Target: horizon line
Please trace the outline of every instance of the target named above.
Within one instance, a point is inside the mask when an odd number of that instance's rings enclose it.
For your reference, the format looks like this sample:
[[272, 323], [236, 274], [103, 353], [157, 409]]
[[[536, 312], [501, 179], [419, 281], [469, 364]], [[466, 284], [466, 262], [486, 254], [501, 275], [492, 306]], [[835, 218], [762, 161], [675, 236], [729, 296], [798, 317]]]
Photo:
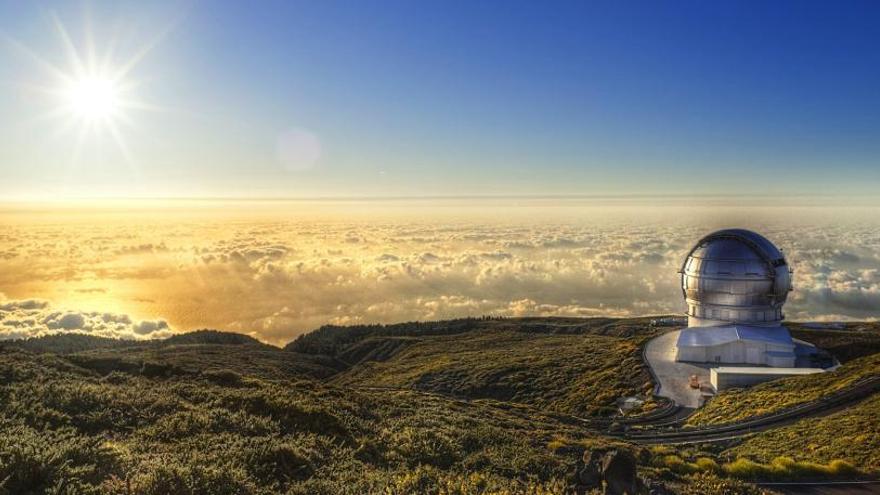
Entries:
[[877, 199], [877, 195], [868, 193], [854, 194], [777, 193], [738, 193], [716, 194], [707, 193], [691, 194], [641, 193], [621, 193], [619, 194], [530, 194], [468, 195], [391, 195], [387, 196], [353, 195], [285, 196], [176, 196], [103, 196], [93, 197], [79, 196], [57, 197], [22, 197], [16, 198], [0, 197], [0, 203], [53, 203], [76, 202], [129, 201], [252, 201], [261, 202], [284, 201], [421, 201], [432, 200], [514, 200], [518, 199], [533, 200], [622, 199], [673, 199], [685, 201], [689, 199], [725, 199], [748, 198], [821, 199], [862, 198]]

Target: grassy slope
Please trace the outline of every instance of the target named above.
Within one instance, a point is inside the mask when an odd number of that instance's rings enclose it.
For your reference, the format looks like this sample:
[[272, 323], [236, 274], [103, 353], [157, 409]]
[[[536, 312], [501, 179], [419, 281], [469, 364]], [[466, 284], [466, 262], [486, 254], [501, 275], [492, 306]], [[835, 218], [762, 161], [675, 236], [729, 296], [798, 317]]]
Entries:
[[[518, 492], [539, 485], [558, 493], [576, 458], [553, 455], [546, 445], [556, 434], [585, 439], [583, 432], [532, 411], [452, 401], [411, 392], [359, 392], [330, 387], [309, 379], [273, 380], [243, 376], [233, 380], [207, 372], [199, 375], [144, 376], [129, 368], [103, 375], [51, 354], [36, 355], [7, 348], [0, 356], [0, 493], [42, 492], [52, 486], [64, 493], [172, 493], [375, 493], [387, 489], [395, 493], [435, 491], [444, 485], [460, 486], [475, 494], [478, 486]], [[227, 360], [234, 361], [241, 352], [229, 346]]]
[[286, 352], [274, 347], [262, 344], [233, 345], [213, 344], [190, 344], [172, 345], [161, 345], [131, 347], [119, 349], [99, 349], [76, 353], [70, 356], [71, 360], [83, 367], [105, 374], [110, 370], [126, 367], [138, 368], [153, 363], [161, 363], [161, 367], [167, 367], [169, 375], [195, 374], [202, 370], [222, 371], [227, 370], [241, 374], [270, 379], [279, 379], [303, 377], [325, 378], [339, 372], [338, 364], [333, 360], [325, 357]]
[[854, 407], [826, 417], [805, 419], [789, 426], [757, 434], [727, 452], [732, 455], [746, 457], [762, 462], [768, 462], [777, 456], [789, 456], [799, 460], [826, 463], [836, 459], [842, 459], [867, 472], [880, 472], [880, 394], [875, 394]]
[[[631, 448], [643, 458], [644, 452], [560, 422], [526, 406], [483, 402], [462, 402], [411, 391], [355, 391], [329, 387], [313, 380], [269, 380], [244, 376], [235, 382], [217, 381], [210, 371], [162, 378], [117, 371], [102, 376], [50, 353], [38, 355], [11, 349], [0, 351], [0, 493], [117, 494], [193, 495], [198, 494], [410, 494], [521, 494], [544, 495], [571, 493], [573, 467], [583, 448]], [[729, 480], [662, 474], [647, 461], [643, 468], [654, 477], [664, 478], [677, 493], [700, 494], [759, 493], [752, 488]], [[230, 360], [241, 350], [229, 347]]]
[[[571, 493], [573, 467], [583, 448], [627, 447], [527, 406], [493, 401], [462, 401], [406, 390], [354, 390], [328, 385], [311, 377], [311, 370], [272, 372], [272, 365], [303, 356], [253, 345], [195, 344], [83, 352], [74, 354], [34, 353], [14, 348], [0, 349], [0, 494], [37, 493], [190, 495], [200, 493], [233, 494], [357, 494], [368, 493], [527, 494], [542, 495]], [[743, 493], [749, 487], [712, 478], [692, 478], [660, 473], [648, 463], [643, 468], [683, 493]]]
[[381, 362], [368, 362], [354, 368], [334, 381], [342, 385], [409, 388], [471, 398], [486, 398], [530, 404], [543, 408], [570, 413], [590, 415], [613, 411], [615, 399], [625, 395], [642, 395], [651, 388], [650, 378], [641, 363], [638, 340], [598, 335], [554, 335], [492, 330], [470, 332], [466, 335], [426, 337], [409, 343], [389, 359]]
[[880, 373], [880, 353], [856, 359], [845, 364], [835, 371], [820, 374], [792, 377], [762, 384], [746, 389], [733, 389], [722, 392], [689, 418], [688, 424], [695, 425], [728, 423], [749, 417], [772, 413], [808, 401], [816, 399], [845, 387], [858, 379]]
[[[338, 378], [340, 383], [357, 386], [407, 387], [471, 398], [487, 398], [524, 403], [576, 415], [601, 415], [615, 412], [615, 399], [628, 395], [644, 395], [651, 388], [650, 377], [640, 358], [639, 344], [657, 333], [646, 318], [625, 319], [521, 318], [497, 320], [481, 320], [471, 324], [472, 328], [454, 335], [435, 335], [386, 338], [374, 337], [343, 348], [339, 355], [346, 358], [349, 354], [362, 355], [361, 347], [379, 350], [379, 358], [362, 359], [352, 370]], [[649, 401], [647, 409], [656, 405]]]
[[802, 324], [793, 323], [788, 325], [793, 337], [812, 343], [820, 348], [828, 351], [841, 362], [845, 363], [857, 358], [873, 354], [880, 353], [880, 322], [852, 322], [845, 324], [843, 329], [831, 330], [822, 330], [805, 328]]
[[[336, 330], [313, 341], [333, 351], [320, 357], [242, 341], [237, 344], [153, 345], [79, 351], [69, 355], [35, 354], [8, 347], [0, 350], [0, 495], [29, 492], [82, 493], [390, 493], [564, 493], [577, 453], [562, 445], [597, 447], [611, 441], [542, 414], [532, 405], [566, 411], [598, 412], [604, 401], [640, 387], [647, 378], [638, 367], [637, 342], [653, 333], [642, 320], [535, 319], [483, 320], [447, 323], [369, 327], [355, 337]], [[877, 398], [834, 418], [804, 421], [773, 432], [761, 433], [724, 453], [769, 463], [779, 454], [822, 463], [841, 458], [867, 470], [877, 469]], [[751, 407], [763, 407], [762, 400], [793, 399], [829, 389], [814, 383], [787, 384], [771, 393], [762, 385], [753, 403], [730, 402], [730, 413], [752, 415]], [[747, 488], [714, 478], [682, 476], [682, 493], [739, 493]], [[493, 401], [462, 402], [406, 390], [370, 390], [359, 386], [373, 383], [516, 401], [523, 405]], [[650, 462], [679, 474], [693, 472], [691, 464], [665, 462], [678, 456], [698, 466], [698, 456], [672, 449]], [[840, 383], [865, 370], [880, 370], [878, 358], [868, 357], [848, 364], [834, 379]], [[320, 380], [337, 372], [340, 367], [350, 367], [331, 385]]]

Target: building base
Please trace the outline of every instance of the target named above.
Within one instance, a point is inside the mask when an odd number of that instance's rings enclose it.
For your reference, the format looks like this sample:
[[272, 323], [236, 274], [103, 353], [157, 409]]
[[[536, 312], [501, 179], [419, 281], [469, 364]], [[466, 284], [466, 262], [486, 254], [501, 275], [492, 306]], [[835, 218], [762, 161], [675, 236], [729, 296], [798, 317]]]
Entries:
[[710, 381], [712, 386], [716, 392], [731, 388], [741, 388], [781, 378], [819, 373], [827, 371], [821, 368], [785, 368], [763, 367], [723, 367], [714, 367], [710, 369]]

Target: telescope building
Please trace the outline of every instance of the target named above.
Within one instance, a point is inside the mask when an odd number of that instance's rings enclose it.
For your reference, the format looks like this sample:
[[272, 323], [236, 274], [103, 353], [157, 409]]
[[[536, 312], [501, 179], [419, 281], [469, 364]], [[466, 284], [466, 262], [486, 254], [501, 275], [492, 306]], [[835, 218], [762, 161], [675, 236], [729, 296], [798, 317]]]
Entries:
[[784, 317], [782, 307], [791, 289], [791, 270], [782, 252], [766, 238], [752, 231], [741, 229], [729, 229], [715, 232], [704, 237], [691, 249], [680, 270], [682, 289], [687, 305], [688, 326], [679, 333], [676, 348], [675, 361], [721, 364], [761, 365], [775, 367], [794, 367], [796, 360], [796, 345], [787, 329], [781, 323]]

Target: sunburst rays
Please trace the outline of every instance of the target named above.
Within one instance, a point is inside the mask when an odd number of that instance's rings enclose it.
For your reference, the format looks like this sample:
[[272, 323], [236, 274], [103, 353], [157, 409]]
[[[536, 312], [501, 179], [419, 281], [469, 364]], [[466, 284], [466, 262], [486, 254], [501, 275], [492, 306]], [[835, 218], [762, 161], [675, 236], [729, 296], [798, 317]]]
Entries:
[[55, 124], [54, 136], [72, 135], [72, 148], [70, 152], [70, 169], [77, 169], [84, 145], [92, 139], [97, 144], [106, 139], [113, 143], [118, 155], [136, 176], [139, 172], [126, 137], [126, 131], [134, 127], [133, 113], [148, 111], [163, 111], [167, 109], [139, 98], [136, 94], [139, 84], [132, 76], [134, 68], [163, 40], [175, 23], [171, 23], [146, 43], [133, 50], [133, 54], [125, 59], [119, 56], [118, 31], [102, 45], [95, 37], [89, 16], [84, 21], [82, 42], [78, 45], [56, 12], [49, 12], [52, 28], [63, 50], [64, 63], [59, 66], [18, 41], [7, 37], [5, 41], [18, 53], [24, 56], [43, 72], [44, 80], [40, 83], [23, 83], [26, 90], [46, 96], [49, 103], [48, 110], [33, 116], [27, 123], [50, 121]]

